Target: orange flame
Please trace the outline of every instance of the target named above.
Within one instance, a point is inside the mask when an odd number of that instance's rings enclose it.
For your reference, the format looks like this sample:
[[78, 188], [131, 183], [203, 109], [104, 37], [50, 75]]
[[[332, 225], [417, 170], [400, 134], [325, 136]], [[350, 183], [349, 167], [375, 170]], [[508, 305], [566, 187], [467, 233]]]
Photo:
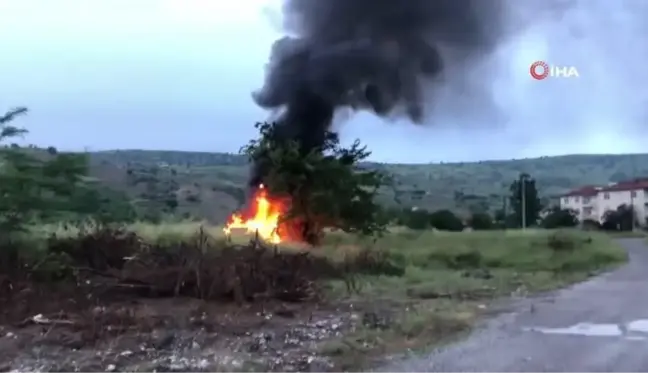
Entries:
[[242, 213], [233, 213], [224, 229], [225, 234], [230, 235], [232, 229], [245, 229], [247, 233], [256, 234], [258, 233], [259, 237], [268, 242], [275, 244], [285, 241], [283, 237], [280, 235], [279, 222], [281, 215], [284, 210], [283, 204], [268, 197], [267, 191], [262, 183], [258, 189], [254, 197], [254, 202], [248, 219]]

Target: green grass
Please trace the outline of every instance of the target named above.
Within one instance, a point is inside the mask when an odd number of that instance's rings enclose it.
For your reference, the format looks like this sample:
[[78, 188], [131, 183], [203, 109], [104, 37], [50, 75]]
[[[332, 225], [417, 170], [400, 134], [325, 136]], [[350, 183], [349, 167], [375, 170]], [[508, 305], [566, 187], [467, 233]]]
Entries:
[[610, 235], [615, 238], [644, 238], [648, 237], [648, 232], [641, 230], [635, 230], [633, 231], [609, 232], [607, 233]]
[[[445, 278], [470, 278], [460, 275], [461, 271], [487, 269], [491, 271], [515, 272], [516, 276], [532, 273], [536, 276], [540, 273], [551, 273], [553, 277], [574, 273], [595, 271], [625, 259], [625, 253], [612, 241], [615, 236], [596, 232], [586, 232], [575, 230], [533, 230], [479, 231], [455, 233], [439, 231], [413, 231], [397, 227], [383, 237], [376, 240], [368, 240], [337, 232], [328, 232], [321, 247], [312, 249], [300, 244], [287, 243], [279, 246], [284, 249], [310, 250], [314, 253], [327, 256], [334, 260], [341, 260], [368, 248], [384, 254], [389, 261], [404, 268], [404, 276], [396, 278], [371, 277], [369, 282], [375, 287], [397, 281], [410, 285], [440, 281]], [[201, 229], [215, 240], [225, 243], [229, 241], [244, 243], [251, 237], [241, 234], [235, 234], [229, 238], [225, 235], [221, 226], [212, 226], [198, 222], [184, 222], [164, 224], [139, 223], [126, 226], [127, 230], [133, 231], [150, 243], [177, 242], [190, 239]], [[96, 228], [93, 224], [72, 226], [61, 224], [33, 226], [32, 237], [39, 239], [54, 235], [58, 237], [74, 236], [83, 231], [90, 231]], [[549, 247], [552, 239], [570, 247]]]
[[[201, 222], [186, 221], [180, 222], [153, 224], [144, 222], [138, 222], [124, 226], [128, 230], [136, 233], [141, 237], [150, 243], [155, 243], [176, 242], [189, 239], [201, 229], [215, 239], [221, 240], [225, 240], [226, 237], [221, 226], [214, 226]], [[35, 237], [41, 238], [53, 235], [60, 237], [70, 237], [79, 235], [82, 231], [93, 231], [98, 227], [95, 223], [90, 222], [85, 224], [45, 224], [32, 227], [31, 231]], [[241, 241], [247, 239], [241, 236], [235, 238]]]
[[[457, 233], [438, 231], [414, 231], [397, 227], [378, 240], [368, 240], [337, 232], [329, 232], [324, 239], [322, 247], [312, 249], [300, 244], [287, 243], [279, 246], [284, 249], [310, 250], [319, 255], [324, 255], [334, 260], [342, 260], [367, 248], [383, 253], [393, 264], [404, 267], [404, 275], [397, 278], [374, 276], [369, 279], [370, 286], [379, 288], [382, 283], [391, 286], [390, 282], [402, 282], [409, 285], [416, 285], [438, 281], [448, 278], [470, 282], [470, 276], [459, 275], [464, 271], [486, 269], [497, 272], [513, 272], [517, 276], [531, 273], [540, 278], [543, 272], [556, 277], [582, 272], [591, 272], [625, 260], [625, 254], [612, 239], [617, 236], [602, 233], [573, 230], [534, 230], [478, 231]], [[225, 235], [221, 226], [212, 226], [198, 222], [185, 222], [162, 224], [138, 223], [127, 225], [126, 229], [134, 232], [150, 243], [177, 242], [190, 239], [201, 229], [215, 240], [225, 243], [229, 241], [244, 243], [251, 237], [241, 234], [235, 234], [229, 238]], [[93, 224], [72, 226], [61, 224], [33, 226], [32, 237], [39, 239], [54, 235], [58, 237], [74, 236], [83, 231], [90, 231], [96, 228]], [[551, 239], [565, 243], [570, 247], [549, 247]]]
[[[361, 276], [362, 290], [360, 294], [347, 296], [341, 284], [332, 284], [331, 290], [335, 297], [346, 297], [348, 301], [379, 304], [391, 304], [395, 314], [393, 323], [387, 330], [362, 327], [354, 333], [326, 344], [321, 348], [337, 361], [339, 369], [356, 370], [371, 362], [375, 357], [423, 349], [445, 342], [466, 332], [483, 311], [487, 311], [492, 300], [513, 294], [523, 296], [536, 292], [554, 289], [585, 279], [594, 274], [624, 262], [627, 258], [625, 253], [607, 234], [576, 231], [513, 230], [506, 231], [449, 233], [441, 232], [406, 232], [394, 233], [377, 242], [377, 247], [388, 252], [391, 260], [404, 266], [403, 276]], [[360, 243], [350, 244], [341, 237], [329, 237], [339, 247], [354, 247]]]

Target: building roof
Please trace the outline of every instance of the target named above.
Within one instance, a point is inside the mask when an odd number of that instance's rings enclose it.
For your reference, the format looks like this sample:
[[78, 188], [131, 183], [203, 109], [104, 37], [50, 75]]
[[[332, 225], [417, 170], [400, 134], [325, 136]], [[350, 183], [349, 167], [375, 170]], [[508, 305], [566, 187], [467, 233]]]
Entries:
[[596, 186], [585, 186], [572, 190], [562, 196], [566, 197], [570, 196], [591, 197], [596, 196], [598, 192], [601, 188]]
[[648, 179], [634, 179], [636, 180], [624, 181], [603, 188], [600, 190], [606, 192], [623, 191], [627, 191], [643, 189], [648, 189]]
[[644, 189], [648, 189], [648, 178], [641, 178], [627, 181], [623, 181], [603, 187], [590, 185], [581, 187], [570, 191], [562, 196], [566, 197], [570, 196], [591, 197], [596, 196], [600, 192], [607, 192], [628, 191]]

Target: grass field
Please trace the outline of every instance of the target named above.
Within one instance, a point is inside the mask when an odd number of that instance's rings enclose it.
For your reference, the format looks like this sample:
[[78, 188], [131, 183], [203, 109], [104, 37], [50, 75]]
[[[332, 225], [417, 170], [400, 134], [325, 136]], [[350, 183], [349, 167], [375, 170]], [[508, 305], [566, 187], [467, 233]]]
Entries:
[[[350, 258], [370, 252], [377, 258], [378, 266], [353, 274], [353, 288], [349, 288], [349, 281], [325, 279], [328, 300], [357, 304], [371, 310], [355, 330], [337, 339], [328, 341], [320, 346], [322, 353], [331, 357], [340, 369], [359, 369], [377, 357], [432, 346], [466, 332], [481, 313], [488, 311], [491, 300], [513, 295], [524, 296], [530, 293], [558, 288], [577, 281], [624, 262], [626, 258], [624, 251], [614, 243], [612, 236], [601, 233], [572, 230], [534, 230], [482, 231], [455, 233], [435, 231], [413, 231], [396, 227], [379, 240], [365, 240], [339, 233], [327, 233], [322, 247], [310, 248], [300, 245], [280, 245], [279, 251], [308, 251], [331, 262], [342, 263]], [[167, 245], [190, 240], [200, 228], [215, 241], [215, 248], [248, 241], [249, 237], [243, 235], [233, 236], [230, 242], [220, 227], [197, 223], [151, 224], [137, 223], [126, 227], [148, 242]], [[35, 227], [32, 237], [41, 238], [54, 234], [60, 237], [77, 235], [80, 230], [91, 231], [93, 227], [69, 227], [52, 225]]]
[[[438, 231], [414, 231], [395, 226], [388, 234], [376, 240], [362, 239], [342, 233], [328, 233], [324, 239], [322, 247], [312, 248], [299, 244], [281, 244], [278, 249], [287, 251], [305, 250], [333, 261], [340, 261], [353, 256], [365, 250], [380, 252], [393, 266], [402, 268], [402, 276], [370, 276], [362, 280], [367, 285], [363, 292], [366, 297], [371, 293], [386, 294], [390, 297], [425, 293], [425, 289], [444, 285], [450, 292], [452, 287], [467, 289], [485, 283], [466, 271], [490, 271], [489, 282], [500, 292], [516, 284], [532, 290], [548, 289], [625, 260], [625, 253], [612, 241], [615, 236], [597, 232], [586, 232], [575, 230], [536, 230], [478, 231], [457, 233]], [[231, 238], [225, 235], [221, 226], [211, 226], [194, 222], [163, 224], [136, 223], [126, 227], [148, 242], [167, 245], [188, 240], [201, 229], [215, 241], [216, 247], [249, 241], [250, 237], [243, 234], [234, 234]], [[76, 236], [81, 232], [91, 232], [95, 226], [42, 225], [34, 228], [32, 237], [39, 240], [54, 235], [60, 238]]]
[[353, 296], [375, 304], [391, 304], [397, 311], [393, 317], [396, 321], [385, 328], [370, 325], [325, 346], [327, 353], [337, 357], [341, 367], [356, 368], [359, 361], [370, 361], [374, 358], [430, 347], [461, 335], [468, 330], [481, 314], [489, 311], [489, 303], [493, 300], [512, 295], [521, 296], [562, 287], [583, 280], [600, 271], [622, 263], [626, 260], [625, 252], [606, 234], [587, 234], [577, 231], [553, 231], [530, 230], [524, 231], [466, 232], [462, 233], [428, 232], [401, 232], [379, 241], [377, 245], [390, 253], [392, 260], [401, 264], [405, 268], [401, 276], [364, 276], [361, 294]]

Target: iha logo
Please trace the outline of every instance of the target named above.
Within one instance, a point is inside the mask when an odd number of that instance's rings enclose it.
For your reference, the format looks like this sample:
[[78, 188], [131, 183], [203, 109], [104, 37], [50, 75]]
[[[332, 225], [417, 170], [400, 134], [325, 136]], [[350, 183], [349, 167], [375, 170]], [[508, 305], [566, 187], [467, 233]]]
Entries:
[[572, 66], [566, 66], [550, 65], [543, 61], [537, 61], [532, 63], [529, 70], [532, 78], [536, 80], [543, 80], [550, 77], [567, 78], [579, 77], [579, 73], [576, 67]]

